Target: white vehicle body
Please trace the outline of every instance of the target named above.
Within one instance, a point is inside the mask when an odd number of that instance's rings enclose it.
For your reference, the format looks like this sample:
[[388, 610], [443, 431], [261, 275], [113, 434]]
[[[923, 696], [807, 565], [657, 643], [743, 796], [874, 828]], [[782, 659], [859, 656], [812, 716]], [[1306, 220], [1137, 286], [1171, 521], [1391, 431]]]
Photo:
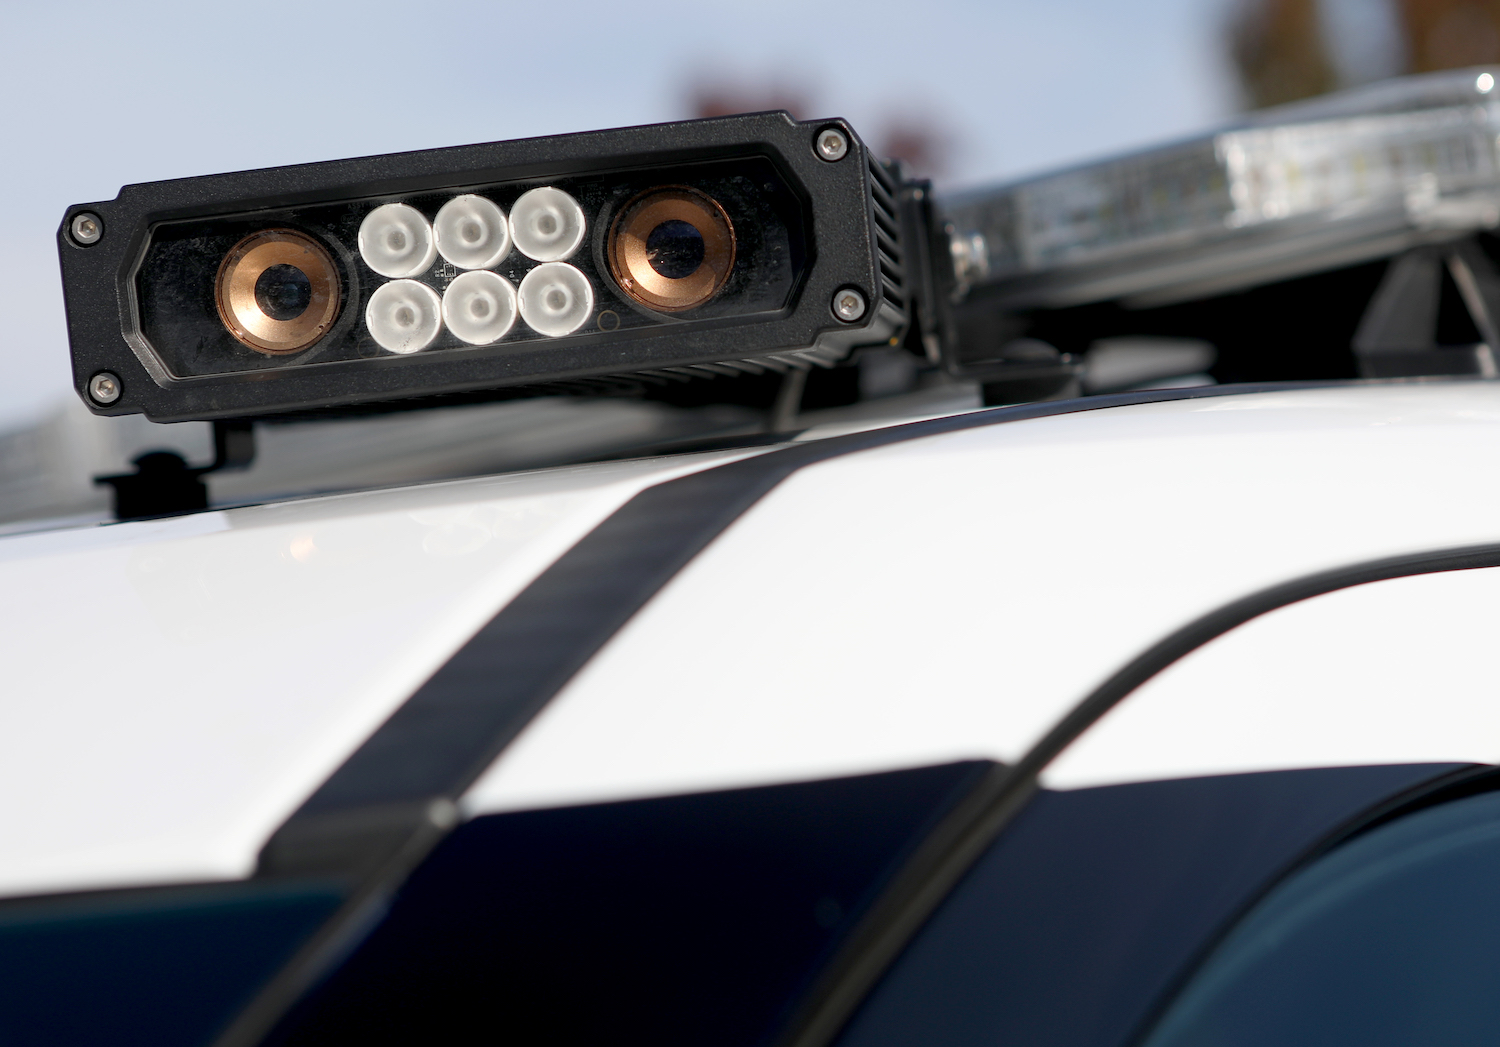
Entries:
[[[972, 425], [839, 454], [798, 469], [747, 508], [618, 630], [469, 789], [460, 807], [469, 815], [807, 780], [975, 758], [1016, 762], [1114, 672], [1179, 628], [1245, 596], [1301, 577], [1395, 556], [1500, 542], [1500, 387], [1481, 381], [1430, 381], [1245, 392], [1106, 407], [1078, 400], [1068, 412], [1036, 417], [1006, 410], [971, 417]], [[0, 723], [0, 894], [11, 896], [249, 877], [266, 840], [426, 679], [563, 554], [642, 489], [779, 449], [771, 447], [582, 466], [221, 510], [164, 520], [18, 534], [0, 539], [5, 684]], [[1477, 569], [1374, 582], [1278, 609], [1210, 643], [1147, 684], [1044, 771], [1044, 784], [1062, 788], [1261, 769], [1405, 762], [1500, 762], [1500, 702], [1489, 654], [1500, 618], [1500, 569]]]

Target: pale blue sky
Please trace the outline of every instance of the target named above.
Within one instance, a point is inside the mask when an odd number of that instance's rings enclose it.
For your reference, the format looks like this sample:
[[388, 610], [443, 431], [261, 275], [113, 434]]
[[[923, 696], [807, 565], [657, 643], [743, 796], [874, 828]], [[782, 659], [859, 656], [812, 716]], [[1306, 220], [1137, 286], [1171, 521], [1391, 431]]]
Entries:
[[959, 142], [950, 181], [970, 185], [1196, 131], [1231, 112], [1235, 96], [1222, 60], [1223, 0], [866, 0], [857, 4], [786, 0], [729, 5], [603, 0], [411, 3], [59, 3], [5, 4], [0, 12], [1, 188], [8, 212], [0, 227], [0, 356], [0, 430], [34, 417], [71, 391], [53, 230], [68, 203], [112, 197], [124, 183], [360, 155], [683, 118], [689, 85], [704, 77], [756, 85], [782, 80], [814, 103], [815, 115], [845, 115], [858, 127], [879, 125], [892, 112], [934, 113]]

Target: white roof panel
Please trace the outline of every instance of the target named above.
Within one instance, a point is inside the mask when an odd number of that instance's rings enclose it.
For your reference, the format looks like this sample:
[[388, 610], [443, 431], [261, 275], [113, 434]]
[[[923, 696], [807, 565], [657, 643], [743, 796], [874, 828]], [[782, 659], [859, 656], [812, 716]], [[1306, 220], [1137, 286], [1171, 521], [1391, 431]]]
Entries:
[[1044, 784], [1060, 789], [1205, 775], [1311, 767], [1433, 762], [1500, 763], [1500, 668], [1494, 655], [1500, 630], [1500, 567], [1397, 578], [1337, 591], [1262, 615], [1200, 648], [1146, 683], [1086, 732], [1044, 771]]
[[5, 668], [0, 724], [0, 894], [235, 877], [249, 874], [263, 841], [401, 702], [504, 604], [596, 524], [644, 486], [743, 454], [716, 454], [560, 469], [199, 514], [171, 519], [0, 538], [0, 664]]
[[1108, 675], [1155, 641], [1209, 610], [1264, 587], [1332, 567], [1413, 551], [1500, 541], [1500, 486], [1490, 481], [1500, 457], [1500, 384], [1447, 382], [1398, 384], [1211, 397], [1098, 410], [953, 432], [829, 460], [797, 473], [748, 512], [679, 575], [598, 654], [471, 790], [466, 803], [477, 813], [840, 775], [972, 757], [1014, 760]]
[[[730, 526], [607, 645], [468, 794], [472, 813], [796, 780], [980, 756], [1013, 759], [1113, 669], [1186, 621], [1255, 589], [1317, 570], [1413, 550], [1500, 541], [1500, 489], [1486, 481], [1500, 455], [1500, 385], [1429, 383], [1213, 397], [1099, 410], [965, 430], [835, 458], [798, 472]], [[595, 465], [0, 539], [0, 657], [7, 669], [0, 711], [0, 788], [14, 800], [0, 809], [0, 894], [244, 876], [267, 835], [452, 652], [551, 562], [641, 487], [738, 454]]]

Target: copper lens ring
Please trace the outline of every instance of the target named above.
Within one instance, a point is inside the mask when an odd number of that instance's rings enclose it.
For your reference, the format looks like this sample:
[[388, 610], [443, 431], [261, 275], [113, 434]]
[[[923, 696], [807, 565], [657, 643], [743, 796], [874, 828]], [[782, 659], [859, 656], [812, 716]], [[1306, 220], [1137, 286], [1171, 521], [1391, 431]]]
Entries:
[[668, 312], [688, 310], [707, 302], [721, 289], [731, 273], [735, 261], [736, 242], [732, 224], [721, 206], [707, 195], [685, 186], [670, 186], [651, 190], [629, 201], [612, 224], [608, 239], [607, 258], [612, 275], [627, 295], [651, 309]]
[[226, 255], [219, 268], [215, 283], [215, 296], [220, 320], [236, 339], [253, 350], [272, 355], [295, 353], [312, 345], [329, 331], [339, 311], [341, 290], [337, 268], [329, 252], [313, 238], [289, 228], [259, 231], [238, 242]]

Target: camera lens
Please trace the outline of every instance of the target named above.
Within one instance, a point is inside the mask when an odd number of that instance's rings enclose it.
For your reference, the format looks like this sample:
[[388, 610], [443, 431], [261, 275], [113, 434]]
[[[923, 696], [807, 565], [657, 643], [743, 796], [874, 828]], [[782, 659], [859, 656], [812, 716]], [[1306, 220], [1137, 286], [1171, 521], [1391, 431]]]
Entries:
[[340, 307], [340, 279], [330, 252], [310, 236], [290, 229], [273, 229], [255, 233], [239, 241], [222, 260], [215, 282], [216, 304], [221, 321], [234, 338], [253, 350], [274, 355], [296, 352], [311, 346], [326, 334], [336, 318]]
[[656, 226], [647, 237], [646, 246], [647, 259], [652, 268], [660, 275], [668, 279], [679, 280], [689, 277], [701, 267], [705, 256], [705, 244], [703, 236], [695, 226], [679, 219], [669, 219]]
[[257, 278], [254, 291], [256, 301], [263, 313], [277, 321], [290, 321], [303, 314], [310, 304], [312, 296], [312, 284], [306, 274], [294, 266], [282, 263], [269, 267]]
[[720, 291], [733, 269], [736, 245], [732, 224], [721, 206], [708, 195], [686, 186], [669, 186], [650, 190], [627, 203], [611, 226], [607, 251], [609, 268], [620, 288], [633, 299], [654, 310], [674, 312], [690, 309], [709, 301]]

